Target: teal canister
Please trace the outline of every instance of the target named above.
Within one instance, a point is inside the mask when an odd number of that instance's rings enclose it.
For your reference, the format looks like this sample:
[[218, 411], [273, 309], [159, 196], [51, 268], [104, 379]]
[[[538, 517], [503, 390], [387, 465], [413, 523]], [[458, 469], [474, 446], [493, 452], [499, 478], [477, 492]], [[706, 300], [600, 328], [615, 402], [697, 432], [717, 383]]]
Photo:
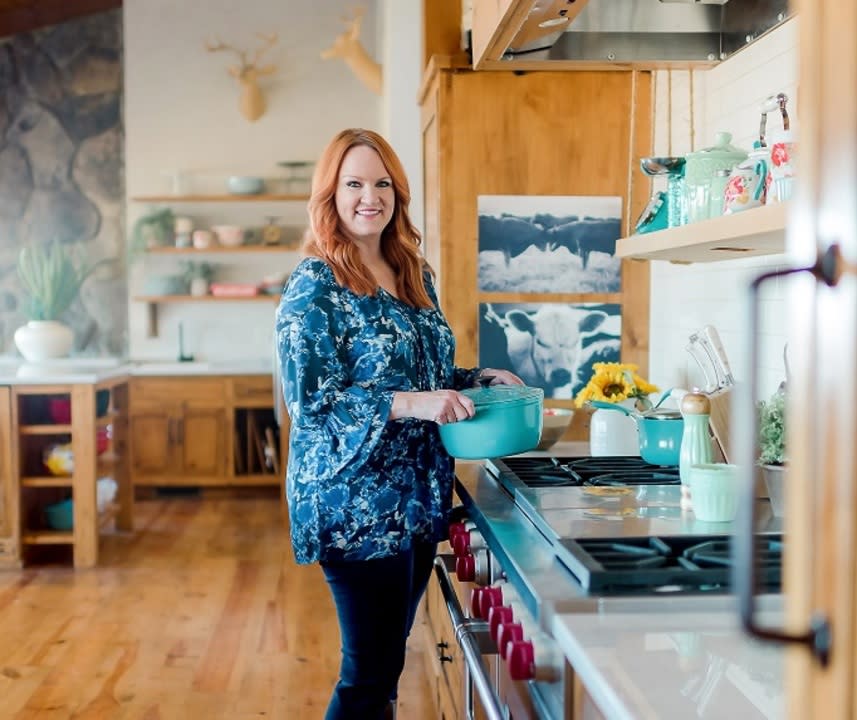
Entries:
[[710, 400], [704, 393], [692, 392], [687, 394], [682, 398], [680, 407], [684, 422], [684, 427], [679, 456], [679, 472], [681, 483], [681, 508], [690, 510], [691, 500], [689, 483], [690, 479], [690, 466], [696, 464], [711, 463], [713, 459], [709, 432]]

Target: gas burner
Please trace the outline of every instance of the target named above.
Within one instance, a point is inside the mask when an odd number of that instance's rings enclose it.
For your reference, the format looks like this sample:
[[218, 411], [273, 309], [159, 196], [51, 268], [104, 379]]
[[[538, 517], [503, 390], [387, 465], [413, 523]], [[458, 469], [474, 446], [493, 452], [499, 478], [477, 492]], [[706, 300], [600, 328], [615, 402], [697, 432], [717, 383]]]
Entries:
[[678, 468], [650, 465], [637, 456], [582, 457], [578, 458], [551, 457], [547, 458], [514, 456], [488, 460], [488, 467], [511, 492], [515, 484], [533, 488], [593, 485], [642, 485], [661, 484], [672, 485], [679, 484]]
[[676, 485], [680, 484], [678, 468], [664, 467], [653, 467], [653, 470], [636, 470], [620, 471], [588, 478], [586, 485], [601, 486], [644, 485]]
[[[700, 592], [729, 590], [731, 580], [732, 557], [730, 536], [680, 536], [676, 537], [649, 537], [605, 539], [559, 539], [558, 557], [587, 591], [619, 594], [656, 592]], [[781, 583], [781, 565], [783, 544], [780, 535], [758, 537], [757, 546], [760, 579], [762, 587], [767, 590], [778, 590]]]

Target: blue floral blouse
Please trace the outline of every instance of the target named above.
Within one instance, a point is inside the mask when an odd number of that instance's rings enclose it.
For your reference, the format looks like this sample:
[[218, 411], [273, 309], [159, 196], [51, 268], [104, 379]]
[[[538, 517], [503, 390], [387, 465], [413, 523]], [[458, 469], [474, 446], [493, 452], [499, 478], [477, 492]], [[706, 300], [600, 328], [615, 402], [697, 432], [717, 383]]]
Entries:
[[338, 284], [331, 269], [319, 258], [306, 258], [291, 275], [278, 309], [276, 331], [284, 394], [291, 424], [286, 485], [293, 547], [297, 563], [381, 558], [409, 549], [414, 539], [438, 541], [446, 535], [452, 493], [453, 461], [442, 446], [436, 423], [412, 418], [388, 420], [394, 392], [464, 388], [473, 385], [477, 371], [454, 368], [455, 339], [438, 305], [429, 274], [425, 284], [435, 306], [431, 309], [414, 308], [381, 289], [374, 297], [356, 294]]

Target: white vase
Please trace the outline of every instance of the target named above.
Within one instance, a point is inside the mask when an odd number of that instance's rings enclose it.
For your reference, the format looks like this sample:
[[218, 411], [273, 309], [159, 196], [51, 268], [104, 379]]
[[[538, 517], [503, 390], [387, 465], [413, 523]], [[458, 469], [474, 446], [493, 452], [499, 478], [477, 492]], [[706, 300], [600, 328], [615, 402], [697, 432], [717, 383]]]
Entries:
[[55, 358], [67, 357], [73, 345], [73, 332], [69, 327], [62, 323], [55, 321], [30, 321], [25, 325], [19, 327], [14, 334], [14, 341], [21, 355], [29, 362], [39, 362]]
[[204, 296], [208, 294], [209, 290], [209, 281], [203, 277], [193, 277], [190, 282], [190, 294], [193, 296]]
[[[617, 410], [597, 408], [592, 414], [590, 420], [590, 455], [595, 456], [639, 456], [639, 437], [636, 424], [632, 418]], [[618, 403], [629, 410], [633, 409], [635, 401], [630, 400]]]
[[783, 517], [785, 512], [785, 491], [786, 469], [786, 465], [763, 465], [762, 469], [767, 491], [772, 507], [773, 513], [775, 517]]

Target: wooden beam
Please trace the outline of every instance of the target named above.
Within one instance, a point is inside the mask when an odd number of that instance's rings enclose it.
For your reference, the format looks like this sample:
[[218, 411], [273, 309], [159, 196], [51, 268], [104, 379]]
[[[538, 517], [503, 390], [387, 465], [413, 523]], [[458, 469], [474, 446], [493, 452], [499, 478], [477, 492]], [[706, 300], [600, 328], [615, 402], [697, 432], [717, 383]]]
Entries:
[[39, 28], [63, 23], [76, 18], [91, 14], [103, 12], [122, 7], [122, 0], [11, 0], [0, 1], [0, 37], [30, 32]]
[[436, 55], [455, 55], [462, 51], [461, 42], [462, 28], [461, 24], [462, 12], [461, 0], [423, 0], [422, 4], [423, 22], [423, 59], [422, 68], [426, 68], [431, 58]]

